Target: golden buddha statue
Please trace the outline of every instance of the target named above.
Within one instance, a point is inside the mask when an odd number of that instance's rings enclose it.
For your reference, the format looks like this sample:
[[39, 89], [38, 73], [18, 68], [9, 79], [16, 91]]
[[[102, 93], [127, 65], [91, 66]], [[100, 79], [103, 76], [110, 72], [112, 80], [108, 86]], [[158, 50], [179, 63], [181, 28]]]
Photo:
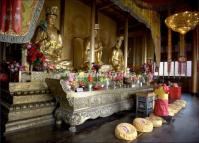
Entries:
[[[101, 59], [102, 57], [102, 52], [103, 48], [102, 43], [99, 39], [97, 35], [98, 35], [99, 25], [97, 24], [95, 24], [94, 34], [95, 40], [94, 52], [95, 54], [95, 63], [98, 64], [102, 65], [103, 63]], [[87, 39], [86, 37], [84, 44], [85, 48], [84, 57], [84, 63], [87, 64], [89, 63], [90, 59], [90, 50], [91, 46], [90, 37], [88, 37]]]
[[124, 67], [124, 59], [122, 50], [120, 48], [124, 39], [124, 38], [125, 37], [121, 36], [117, 38], [116, 44], [113, 48], [111, 60], [112, 65], [115, 71], [122, 71]]
[[61, 60], [61, 56], [63, 47], [62, 39], [61, 35], [59, 31], [56, 27], [55, 24], [58, 14], [57, 15], [58, 9], [58, 7], [54, 6], [53, 7], [47, 8], [46, 13], [46, 21], [45, 21], [38, 26], [35, 36], [33, 38], [33, 42], [37, 44], [39, 44], [41, 52], [44, 54], [48, 63], [56, 65], [55, 68], [58, 69], [68, 69], [72, 67], [71, 61]]

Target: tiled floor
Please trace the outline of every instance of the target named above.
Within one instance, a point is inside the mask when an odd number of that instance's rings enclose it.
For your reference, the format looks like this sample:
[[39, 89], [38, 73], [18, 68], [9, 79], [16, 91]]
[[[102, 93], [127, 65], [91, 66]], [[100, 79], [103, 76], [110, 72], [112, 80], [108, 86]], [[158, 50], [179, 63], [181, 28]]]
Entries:
[[[42, 127], [38, 128], [30, 129], [25, 131], [21, 131], [17, 133], [7, 135], [3, 138], [3, 142], [12, 143], [55, 143], [53, 142], [60, 143], [118, 143], [126, 141], [118, 140], [114, 135], [114, 130], [117, 124], [122, 122], [126, 122], [131, 123], [134, 118], [132, 112], [120, 112], [122, 113], [115, 114], [109, 117], [105, 118], [99, 118], [95, 120], [91, 120], [87, 121], [84, 125], [79, 127], [77, 133], [73, 134], [68, 131], [66, 125], [58, 128], [51, 126]], [[153, 129], [153, 132], [143, 134], [133, 141], [134, 143], [141, 142], [177, 142], [181, 143], [186, 142], [199, 142], [199, 97], [193, 96], [189, 94], [183, 94], [183, 99], [185, 99], [188, 103], [187, 107], [179, 112], [175, 117], [175, 121], [168, 125], [164, 124], [162, 127]]]

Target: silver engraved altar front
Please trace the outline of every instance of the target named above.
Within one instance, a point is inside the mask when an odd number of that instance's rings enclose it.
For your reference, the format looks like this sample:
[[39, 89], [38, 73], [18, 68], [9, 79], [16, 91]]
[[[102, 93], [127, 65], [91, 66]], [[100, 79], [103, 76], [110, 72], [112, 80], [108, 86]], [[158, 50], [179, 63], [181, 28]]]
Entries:
[[65, 83], [63, 80], [53, 79], [46, 79], [46, 82], [53, 95], [55, 96], [57, 103], [61, 105], [57, 108], [55, 114], [57, 123], [58, 122], [63, 121], [66, 123], [70, 124], [70, 131], [75, 132], [76, 130], [75, 126], [83, 123], [87, 120], [90, 119], [94, 119], [98, 117], [106, 117], [110, 115], [119, 111], [128, 110], [132, 108], [134, 104], [133, 98], [137, 92], [147, 91], [151, 91], [153, 89], [152, 88], [148, 86], [129, 88], [110, 89], [106, 90], [94, 91], [76, 92], [72, 91], [68, 91]]

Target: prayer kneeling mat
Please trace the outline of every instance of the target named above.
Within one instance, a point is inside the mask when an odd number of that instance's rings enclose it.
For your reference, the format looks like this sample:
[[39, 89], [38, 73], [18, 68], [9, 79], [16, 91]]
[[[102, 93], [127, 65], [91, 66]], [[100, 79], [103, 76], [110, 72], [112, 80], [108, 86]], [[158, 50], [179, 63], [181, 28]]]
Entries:
[[174, 102], [180, 102], [186, 104], [188, 103], [184, 100], [180, 99], [179, 99]]
[[177, 110], [174, 110], [170, 107], [168, 107], [168, 115], [170, 116], [174, 116], [177, 112]]
[[174, 110], [174, 112], [175, 114], [179, 112], [179, 111], [183, 108], [174, 104], [169, 104], [169, 107]]
[[154, 118], [154, 116], [157, 120], [161, 120], [163, 122], [161, 123], [166, 123], [166, 119], [165, 121], [162, 117], [157, 116], [152, 113], [148, 116]]
[[152, 122], [153, 123], [153, 127], [161, 127], [162, 125], [162, 119], [159, 119], [155, 117], [148, 117], [144, 118]]
[[153, 123], [150, 121], [143, 118], [135, 118], [133, 122], [133, 124], [137, 130], [137, 131], [142, 132], [152, 132], [153, 128]]
[[127, 123], [121, 123], [117, 125], [115, 129], [115, 135], [118, 139], [129, 140], [131, 141], [137, 138], [137, 131], [135, 127], [131, 124]]
[[185, 108], [187, 106], [183, 103], [179, 102], [174, 102], [173, 104], [182, 108]]
[[176, 104], [176, 103], [182, 106], [182, 108], [185, 108], [187, 104], [188, 103], [184, 100], [177, 100], [173, 103]]

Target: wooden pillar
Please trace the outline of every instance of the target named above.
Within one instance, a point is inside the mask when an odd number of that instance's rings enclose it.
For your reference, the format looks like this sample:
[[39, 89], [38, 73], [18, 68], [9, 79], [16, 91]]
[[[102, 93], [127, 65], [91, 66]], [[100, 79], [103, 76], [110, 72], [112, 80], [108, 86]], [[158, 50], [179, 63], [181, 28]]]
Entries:
[[168, 59], [166, 60], [171, 60], [172, 58], [172, 32], [170, 28], [168, 28]]
[[133, 41], [133, 64], [135, 67], [136, 63], [136, 38], [134, 36]]
[[92, 1], [91, 16], [91, 37], [90, 42], [91, 40], [91, 44], [90, 47], [91, 45], [90, 50], [90, 69], [93, 62], [95, 62], [95, 54], [94, 52], [95, 48], [94, 50], [95, 46], [95, 38], [94, 33], [95, 35], [94, 31], [95, 33], [94, 29], [95, 25], [95, 21], [96, 7], [96, 1], [94, 0]]
[[22, 46], [21, 54], [22, 52], [21, 58], [22, 56], [21, 64], [23, 65], [27, 65], [27, 57], [26, 59], [27, 55], [27, 48], [23, 47]]
[[146, 33], [143, 38], [143, 42], [144, 40], [143, 45], [144, 43], [142, 50], [142, 55], [143, 59], [142, 57], [142, 63], [146, 63], [147, 59], [147, 42]]
[[170, 75], [171, 69], [172, 55], [172, 32], [170, 28], [168, 28], [168, 43], [167, 47], [168, 45], [167, 58], [168, 66], [167, 67], [169, 77]]
[[199, 84], [198, 77], [199, 79], [197, 72], [197, 60], [199, 57], [198, 53], [199, 49], [199, 25], [193, 32], [193, 41], [192, 56], [192, 87], [191, 92], [195, 94], [198, 93], [199, 93]]
[[185, 35], [183, 34], [179, 34], [180, 36], [180, 55], [178, 55], [184, 57], [185, 55]]
[[128, 18], [127, 16], [125, 23], [125, 30], [124, 43], [124, 66], [125, 70], [124, 68], [126, 74], [127, 67], [127, 64], [128, 60], [127, 62], [128, 56], [127, 58], [128, 54]]

